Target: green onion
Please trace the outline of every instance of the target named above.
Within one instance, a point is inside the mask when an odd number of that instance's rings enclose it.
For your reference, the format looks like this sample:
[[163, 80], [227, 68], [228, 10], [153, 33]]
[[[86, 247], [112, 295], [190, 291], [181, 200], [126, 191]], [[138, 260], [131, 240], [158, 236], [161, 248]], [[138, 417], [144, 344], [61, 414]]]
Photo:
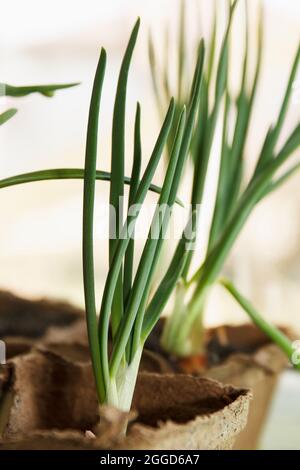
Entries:
[[[110, 233], [109, 248], [109, 259], [111, 265], [115, 250], [118, 240], [118, 236], [123, 219], [123, 206], [121, 198], [124, 196], [124, 163], [125, 153], [124, 149], [125, 145], [125, 117], [126, 99], [127, 83], [130, 64], [138, 33], [140, 20], [138, 19], [132, 32], [122, 63], [117, 88], [114, 108], [112, 134], [111, 176], [110, 193], [110, 210], [114, 211], [110, 216], [115, 222], [115, 234]], [[112, 334], [115, 334], [119, 324], [123, 315], [123, 273], [121, 267], [114, 295], [111, 314]]]
[[105, 394], [98, 343], [96, 306], [95, 291], [94, 266], [93, 241], [95, 185], [96, 177], [97, 146], [98, 140], [98, 121], [101, 96], [106, 64], [106, 52], [102, 49], [94, 81], [90, 107], [87, 135], [85, 165], [83, 207], [83, 274], [87, 325], [87, 329], [93, 368], [98, 393], [98, 397], [100, 401], [104, 400]]
[[[176, 124], [172, 149], [163, 184], [159, 191], [159, 201], [151, 223], [149, 234], [140, 257], [135, 275], [133, 274], [134, 245], [132, 237], [139, 212], [149, 190], [155, 173], [174, 124], [175, 105], [172, 98], [144, 174], [140, 175], [142, 153], [140, 128], [141, 110], [138, 103], [135, 124], [133, 168], [130, 181], [129, 204], [124, 224], [121, 220], [120, 233], [116, 239], [110, 241], [110, 262], [103, 292], [99, 320], [97, 329], [93, 249], [93, 218], [95, 191], [98, 120], [101, 94], [105, 65], [105, 53], [102, 51], [97, 69], [91, 101], [89, 117], [84, 178], [83, 233], [83, 269], [86, 311], [90, 347], [97, 390], [100, 404], [106, 403], [127, 411], [130, 407], [141, 355], [145, 339], [155, 324], [174, 287], [174, 280], [177, 276], [176, 269], [169, 269], [158, 289], [153, 291], [154, 270], [158, 262], [169, 220], [168, 208], [172, 209], [177, 199], [177, 192], [182, 173], [189, 151], [200, 98], [204, 53], [204, 45], [202, 41], [194, 76], [191, 100], [187, 112], [183, 106]], [[128, 74], [130, 62], [136, 40], [139, 24], [138, 20], [133, 30], [122, 64], [117, 89], [113, 121], [112, 144], [112, 168], [110, 176], [110, 202], [119, 210], [119, 196], [123, 196], [125, 154], [124, 149], [125, 123], [126, 110], [125, 105]], [[153, 299], [160, 297], [160, 307], [153, 313], [149, 307]], [[181, 253], [177, 251], [174, 256], [175, 262]], [[130, 210], [133, 204], [137, 209], [134, 213]], [[152, 237], [153, 228], [158, 236]], [[184, 253], [187, 248], [182, 244]]]
[[[216, 281], [239, 234], [256, 205], [265, 197], [276, 189], [300, 168], [300, 163], [295, 163], [282, 174], [277, 176], [278, 171], [290, 158], [300, 145], [300, 125], [299, 123], [279, 150], [278, 143], [288, 110], [292, 91], [292, 87], [298, 68], [300, 56], [300, 46], [297, 52], [276, 123], [271, 127], [265, 137], [255, 170], [247, 184], [244, 171], [244, 153], [252, 117], [261, 69], [263, 49], [263, 20], [261, 15], [258, 27], [257, 38], [257, 61], [253, 78], [249, 78], [249, 52], [252, 41], [249, 34], [247, 6], [245, 2], [245, 51], [242, 65], [240, 89], [236, 99], [232, 96], [229, 88], [230, 76], [229, 49], [232, 22], [237, 0], [230, 7], [228, 21], [220, 51], [217, 55], [216, 41], [217, 15], [213, 20], [205, 68], [198, 114], [190, 150], [190, 157], [193, 164], [193, 181], [191, 199], [191, 213], [196, 212], [203, 199], [212, 145], [216, 132], [216, 124], [221, 118], [223, 122], [223, 133], [220, 157], [220, 166], [217, 183], [217, 191], [209, 234], [207, 250], [204, 261], [194, 273], [189, 273], [193, 256], [192, 251], [185, 255], [184, 268], [177, 269], [178, 284], [173, 313], [166, 321], [162, 339], [162, 346], [171, 353], [179, 355], [196, 354], [202, 350], [203, 314], [206, 299], [212, 285]], [[164, 80], [163, 75], [159, 78], [159, 68], [155, 56], [154, 44], [151, 42], [151, 67], [157, 101], [162, 94], [160, 87]], [[186, 37], [182, 39], [184, 15], [183, 9], [180, 16], [178, 58], [178, 72], [182, 70], [182, 51], [187, 43]], [[188, 95], [184, 96], [182, 91], [187, 87], [178, 74], [177, 105], [188, 102]], [[232, 138], [229, 131], [229, 118], [236, 106]], [[197, 217], [194, 217], [194, 233], [196, 232]], [[216, 79], [211, 78], [216, 64]], [[159, 101], [159, 109], [163, 109], [163, 102]], [[176, 249], [180, 252], [182, 240]]]
[[[154, 274], [159, 261], [171, 213], [175, 203], [182, 205], [177, 195], [182, 174], [192, 143], [194, 129], [198, 113], [203, 80], [204, 52], [204, 41], [200, 42], [195, 70], [188, 104], [175, 106], [174, 99], [170, 99], [168, 108], [147, 165], [142, 176], [141, 106], [137, 104], [135, 121], [133, 166], [130, 178], [124, 176], [125, 147], [126, 95], [130, 64], [138, 34], [139, 19], [133, 29], [122, 63], [116, 93], [113, 118], [111, 172], [97, 171], [98, 133], [101, 98], [106, 66], [106, 51], [102, 49], [95, 75], [89, 111], [84, 170], [76, 168], [43, 170], [18, 175], [0, 180], [0, 188], [40, 181], [67, 179], [84, 179], [82, 244], [83, 278], [87, 328], [92, 363], [99, 404], [109, 404], [126, 411], [130, 408], [144, 342], [154, 327], [183, 270], [188, 251], [189, 240], [183, 234], [170, 266], [156, 289], [154, 281]], [[103, 291], [99, 318], [97, 318], [94, 258], [94, 218], [95, 188], [97, 179], [110, 182], [110, 206], [121, 215], [115, 239], [110, 232], [109, 247], [109, 267]], [[148, 236], [134, 272], [135, 247], [133, 239], [136, 221], [149, 190], [159, 194], [158, 205], [153, 216]], [[15, 97], [37, 92], [48, 95], [56, 89], [67, 86], [33, 87], [17, 87], [6, 86], [6, 93]], [[170, 155], [162, 188], [153, 185], [152, 181], [166, 146], [170, 146]], [[124, 192], [124, 184], [130, 185], [127, 213], [123, 221], [124, 209], [120, 200]], [[194, 210], [189, 221], [194, 224], [195, 214]], [[6, 117], [13, 115], [10, 110]], [[180, 71], [185, 66], [182, 61]], [[137, 207], [136, 211], [132, 212], [132, 207]]]

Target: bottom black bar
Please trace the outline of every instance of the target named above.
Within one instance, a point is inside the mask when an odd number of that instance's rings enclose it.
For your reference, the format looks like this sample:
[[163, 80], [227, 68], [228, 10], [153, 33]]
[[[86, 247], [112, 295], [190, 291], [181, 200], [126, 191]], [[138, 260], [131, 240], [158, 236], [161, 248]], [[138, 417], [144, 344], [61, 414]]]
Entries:
[[76, 468], [80, 467], [84, 464], [93, 465], [92, 468], [96, 468], [100, 465], [120, 466], [126, 468], [136, 468], [142, 465], [187, 465], [196, 466], [212, 462], [230, 464], [231, 468], [235, 465], [240, 469], [243, 462], [251, 465], [258, 461], [260, 465], [264, 462], [269, 465], [273, 462], [286, 464], [287, 460], [291, 463], [291, 458], [298, 462], [299, 456], [299, 451], [195, 451], [30, 451], [0, 451], [0, 464], [11, 463], [22, 465], [27, 463], [39, 465], [45, 463], [50, 466], [57, 463], [71, 465]]

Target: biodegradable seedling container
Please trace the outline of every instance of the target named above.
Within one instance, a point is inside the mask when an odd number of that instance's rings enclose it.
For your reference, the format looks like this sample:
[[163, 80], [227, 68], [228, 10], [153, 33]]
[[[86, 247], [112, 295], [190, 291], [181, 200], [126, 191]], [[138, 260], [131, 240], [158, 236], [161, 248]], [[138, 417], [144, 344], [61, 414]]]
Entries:
[[[48, 301], [31, 301], [16, 297], [4, 292], [0, 296], [0, 335], [6, 343], [6, 356], [11, 368], [19, 356], [26, 355], [32, 351], [48, 349], [48, 357], [59, 363], [65, 358], [61, 370], [67, 368], [71, 358], [82, 357], [88, 368], [89, 372], [74, 399], [69, 393], [75, 394], [75, 390], [70, 391], [73, 383], [71, 377], [75, 368], [70, 366], [70, 377], [64, 371], [65, 379], [61, 380], [63, 373], [50, 375], [61, 383], [60, 396], [64, 405], [60, 407], [56, 405], [42, 404], [43, 397], [35, 406], [44, 416], [45, 427], [61, 428], [75, 426], [75, 416], [69, 414], [73, 411], [78, 414], [78, 403], [82, 404], [80, 423], [81, 429], [94, 426], [97, 413], [92, 410], [87, 411], [83, 395], [90, 404], [91, 392], [83, 391], [88, 381], [94, 398], [95, 394], [88, 351], [88, 340], [85, 327], [84, 312], [67, 305]], [[235, 327], [222, 327], [206, 331], [206, 349], [208, 353], [207, 363], [200, 362], [197, 355], [194, 362], [190, 360], [170, 361], [159, 348], [160, 331], [150, 336], [150, 341], [146, 345], [147, 349], [143, 352], [141, 370], [164, 375], [184, 373], [195, 374], [211, 378], [238, 388], [248, 388], [252, 390], [253, 396], [250, 406], [247, 428], [239, 434], [234, 445], [234, 449], [253, 449], [257, 447], [270, 404], [272, 395], [278, 379], [278, 375], [287, 364], [286, 356], [255, 326], [247, 325]], [[22, 426], [29, 426], [30, 432], [37, 432], [37, 425], [32, 429], [33, 422], [28, 419], [28, 411], [32, 408], [27, 404], [25, 416], [21, 424], [17, 424], [23, 413], [14, 413], [9, 427], [18, 430], [9, 437], [16, 439], [22, 433]], [[54, 431], [47, 430], [48, 434], [44, 435], [40, 443], [33, 443], [33, 436], [29, 437], [27, 442], [17, 443], [9, 445], [41, 445], [52, 440]], [[35, 393], [40, 394], [41, 383], [48, 384], [47, 374], [48, 366], [37, 376], [39, 381]], [[68, 445], [65, 433], [57, 441], [52, 442], [51, 446]], [[15, 400], [25, 402], [21, 397], [27, 392], [28, 386], [21, 387]], [[76, 445], [82, 445], [78, 435], [76, 435]], [[56, 383], [56, 391], [53, 395], [53, 400], [57, 398], [58, 389]], [[47, 396], [52, 398], [52, 389], [48, 389]], [[49, 413], [44, 414], [43, 408], [49, 408]], [[77, 371], [75, 377], [81, 377], [82, 373]], [[81, 416], [86, 416], [85, 422]]]
[[[98, 424], [99, 412], [96, 390], [93, 384], [93, 375], [88, 348], [83, 346], [58, 344], [49, 344], [33, 349], [28, 353], [12, 357], [1, 371], [0, 380], [0, 390], [2, 390], [1, 422], [2, 441], [0, 449], [89, 449], [229, 449], [246, 422], [250, 395], [246, 390], [223, 385], [213, 380], [183, 375], [174, 375], [140, 374], [138, 379], [133, 401], [134, 414], [125, 413], [110, 407], [100, 408], [100, 425]], [[124, 437], [123, 428], [129, 419], [128, 434]], [[92, 430], [97, 437], [93, 439], [89, 438]]]
[[179, 358], [171, 357], [162, 350], [159, 339], [163, 325], [158, 325], [157, 329], [147, 343], [142, 359], [141, 370], [164, 374], [167, 373], [190, 374], [197, 376], [212, 378], [221, 382], [230, 384], [236, 387], [245, 387], [251, 390], [253, 397], [250, 404], [247, 426], [239, 435], [235, 442], [234, 449], [241, 450], [255, 450], [259, 445], [260, 439], [272, 400], [273, 395], [280, 373], [288, 364], [288, 360], [285, 354], [259, 329], [252, 324], [237, 326], [223, 326], [213, 329], [207, 329], [205, 333], [205, 356], [197, 356], [186, 358]]

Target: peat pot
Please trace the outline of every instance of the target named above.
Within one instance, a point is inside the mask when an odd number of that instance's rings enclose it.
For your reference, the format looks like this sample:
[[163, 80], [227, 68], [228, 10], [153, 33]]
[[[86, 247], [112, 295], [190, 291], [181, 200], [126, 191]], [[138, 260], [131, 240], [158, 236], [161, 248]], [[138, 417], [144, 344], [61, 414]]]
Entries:
[[[23, 300], [2, 292], [5, 301], [2, 305], [0, 296], [0, 337], [5, 339], [7, 347], [7, 363], [0, 368], [0, 449], [179, 449], [231, 449], [239, 434], [246, 425], [251, 394], [247, 389], [222, 384], [214, 379], [177, 373], [155, 373], [143, 372], [139, 374], [131, 413], [124, 413], [109, 407], [98, 407], [88, 348], [86, 342], [86, 331], [82, 312], [65, 304], [43, 301], [32, 302]], [[11, 302], [13, 315], [8, 319], [10, 311], [9, 302]], [[127, 432], [124, 438], [124, 424], [127, 423]], [[21, 326], [25, 324], [24, 333]], [[38, 320], [34, 322], [35, 315]]]
[[207, 330], [205, 342], [206, 354], [179, 360], [169, 357], [161, 350], [159, 341], [163, 320], [154, 331], [147, 345], [149, 350], [144, 355], [142, 363], [143, 370], [161, 372], [186, 373], [203, 377], [211, 378], [236, 387], [250, 389], [253, 396], [250, 407], [247, 425], [237, 438], [234, 449], [241, 450], [252, 450], [258, 447], [260, 438], [268, 413], [280, 374], [287, 365], [287, 359], [280, 349], [275, 345], [256, 327], [250, 324], [238, 326], [224, 326]]

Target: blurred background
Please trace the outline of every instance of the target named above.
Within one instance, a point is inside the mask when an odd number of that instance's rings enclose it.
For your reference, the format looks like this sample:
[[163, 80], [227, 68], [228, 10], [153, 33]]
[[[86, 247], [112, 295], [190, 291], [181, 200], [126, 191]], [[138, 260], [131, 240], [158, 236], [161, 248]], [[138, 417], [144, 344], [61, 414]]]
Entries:
[[[5, 2], [1, 0], [0, 60], [1, 66], [1, 81], [16, 85], [81, 81], [80, 87], [58, 92], [52, 100], [36, 95], [17, 100], [1, 97], [0, 112], [13, 105], [18, 108], [17, 116], [0, 129], [0, 178], [35, 170], [60, 167], [83, 167], [87, 118], [92, 81], [101, 45], [107, 49], [108, 63], [104, 87], [98, 165], [98, 169], [109, 170], [112, 108], [119, 66], [132, 27], [137, 17], [141, 17], [142, 25], [130, 75], [127, 104], [127, 175], [131, 169], [133, 119], [137, 100], [141, 101], [144, 165], [148, 158], [160, 124], [151, 82], [147, 46], [148, 34], [151, 29], [156, 48], [160, 53], [165, 27], [170, 27], [171, 41], [170, 74], [176, 76], [175, 45], [180, 2], [173, 0], [142, 2], [135, 0], [105, 2], [101, 0], [54, 0], [49, 4], [35, 0]], [[0, 191], [0, 287], [28, 297], [50, 296], [83, 305], [81, 262], [82, 183], [77, 181], [59, 181], [10, 188]], [[291, 326], [300, 334], [300, 216], [300, 173], [258, 206], [248, 222], [231, 255], [230, 268], [242, 291], [253, 300], [266, 317], [278, 323]], [[250, 0], [250, 32], [255, 36], [259, 7], [263, 4], [265, 11], [265, 49], [262, 77], [246, 151], [247, 166], [251, 169], [267, 127], [276, 117], [299, 40], [300, 20], [300, 0]], [[300, 448], [300, 438], [294, 427], [300, 384], [293, 374], [282, 379], [262, 448]], [[198, 36], [209, 32], [213, 1], [206, 0], [186, 0], [188, 35], [192, 58]], [[216, 288], [208, 306], [206, 322], [211, 325], [225, 322], [238, 323], [246, 320], [245, 315], [228, 296]], [[239, 77], [243, 46], [243, 18], [240, 10], [234, 22], [231, 71], [233, 77]], [[107, 266], [107, 245], [98, 229], [96, 233], [96, 263], [100, 297]], [[283, 135], [298, 122], [300, 113], [300, 74]], [[97, 220], [102, 224], [100, 203], [108, 198], [107, 183], [97, 183]], [[220, 36], [225, 19], [226, 1], [216, 0], [220, 21]], [[206, 191], [213, 189], [217, 166], [212, 165]], [[190, 186], [188, 178], [181, 189], [181, 198], [188, 200]], [[163, 175], [162, 166], [156, 177], [156, 183], [161, 182]], [[286, 397], [289, 392], [291, 400], [287, 408]], [[149, 196], [148, 203], [155, 201], [155, 196]], [[209, 214], [209, 205], [204, 213]]]

